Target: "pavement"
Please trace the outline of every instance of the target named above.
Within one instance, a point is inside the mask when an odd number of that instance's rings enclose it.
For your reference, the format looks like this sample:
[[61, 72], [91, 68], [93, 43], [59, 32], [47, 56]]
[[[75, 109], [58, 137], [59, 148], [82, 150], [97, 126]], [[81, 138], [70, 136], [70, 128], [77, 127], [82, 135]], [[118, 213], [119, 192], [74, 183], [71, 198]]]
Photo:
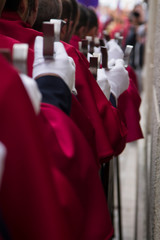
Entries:
[[[113, 240], [147, 240], [146, 233], [147, 232], [146, 225], [146, 217], [147, 219], [145, 202], [146, 194], [146, 175], [145, 168], [146, 170], [145, 147], [145, 138], [140, 140], [127, 144], [123, 152], [119, 157], [119, 164], [120, 186], [121, 208], [121, 230], [122, 228], [121, 238], [120, 238], [118, 213], [117, 190], [116, 179], [114, 181], [114, 223], [115, 235]], [[142, 118], [141, 123], [142, 130], [145, 134], [146, 115], [145, 108], [142, 102], [140, 110]], [[143, 102], [143, 94], [142, 96], [142, 100]], [[115, 178], [116, 178], [116, 174], [114, 174]]]

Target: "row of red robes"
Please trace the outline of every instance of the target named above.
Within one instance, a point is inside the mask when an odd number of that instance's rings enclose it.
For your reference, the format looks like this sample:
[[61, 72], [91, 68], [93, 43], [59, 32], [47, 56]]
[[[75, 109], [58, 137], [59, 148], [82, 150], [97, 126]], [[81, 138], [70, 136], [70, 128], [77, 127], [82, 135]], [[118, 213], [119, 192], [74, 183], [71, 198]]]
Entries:
[[[140, 115], [139, 108], [140, 110], [141, 99], [138, 91], [137, 80], [136, 76], [133, 70], [129, 65], [127, 68], [130, 80], [128, 89], [123, 93], [121, 95], [118, 100], [118, 110], [120, 111], [122, 119], [125, 124], [127, 128], [127, 137], [126, 142], [130, 142], [143, 138], [143, 135], [140, 124]], [[71, 38], [70, 42], [77, 50], [78, 48], [78, 42], [82, 40], [77, 36], [76, 35]], [[89, 64], [88, 67], [89, 69]]]
[[[88, 143], [81, 132], [70, 118], [58, 108], [50, 104], [42, 103], [40, 115], [36, 116], [28, 96], [18, 75], [14, 68], [0, 56], [1, 64], [0, 68], [1, 76], [0, 107], [0, 112], [3, 117], [0, 121], [1, 125], [1, 130], [0, 141], [3, 142], [7, 149], [6, 163], [0, 191], [0, 208], [4, 222], [8, 230], [9, 236], [13, 239], [86, 239], [110, 239], [113, 234], [113, 229], [107, 207], [106, 201], [98, 173], [98, 168], [96, 163], [96, 159]], [[1, 35], [3, 41], [1, 41], [0, 48], [7, 47], [12, 49], [13, 43], [19, 41], [12, 38], [6, 37]]]

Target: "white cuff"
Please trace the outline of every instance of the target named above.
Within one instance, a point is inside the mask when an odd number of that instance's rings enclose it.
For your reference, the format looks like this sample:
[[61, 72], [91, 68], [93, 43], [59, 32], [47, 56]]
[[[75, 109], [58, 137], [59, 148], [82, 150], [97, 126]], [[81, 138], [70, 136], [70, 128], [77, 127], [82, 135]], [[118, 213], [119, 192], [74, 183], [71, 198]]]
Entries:
[[31, 102], [36, 114], [38, 114], [40, 111], [40, 105], [42, 98], [42, 96], [38, 88], [36, 81], [33, 79], [24, 74], [20, 74], [20, 77], [25, 88], [31, 101]]

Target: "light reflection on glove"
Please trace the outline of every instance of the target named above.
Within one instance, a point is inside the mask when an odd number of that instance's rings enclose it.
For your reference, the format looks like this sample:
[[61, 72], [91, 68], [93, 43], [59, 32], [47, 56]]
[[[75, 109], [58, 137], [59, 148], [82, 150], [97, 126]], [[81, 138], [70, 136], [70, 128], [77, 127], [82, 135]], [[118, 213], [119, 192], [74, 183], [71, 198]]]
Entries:
[[110, 86], [108, 81], [107, 78], [106, 72], [104, 68], [100, 69], [98, 69], [97, 74], [97, 82], [99, 86], [108, 100], [109, 100], [110, 96]]
[[128, 89], [129, 83], [129, 76], [127, 71], [124, 66], [124, 61], [120, 59], [119, 59], [115, 61], [115, 65], [108, 71], [106, 71], [106, 75], [111, 88], [111, 91], [115, 96], [117, 98], [126, 90]]

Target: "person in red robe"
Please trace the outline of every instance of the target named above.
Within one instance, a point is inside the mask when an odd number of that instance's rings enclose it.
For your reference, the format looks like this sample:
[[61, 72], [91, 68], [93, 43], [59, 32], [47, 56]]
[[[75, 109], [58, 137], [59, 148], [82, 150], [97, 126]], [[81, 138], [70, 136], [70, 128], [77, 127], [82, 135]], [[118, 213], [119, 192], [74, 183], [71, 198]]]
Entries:
[[[143, 138], [143, 135], [140, 124], [140, 114], [139, 110], [141, 102], [141, 99], [138, 91], [136, 87], [136, 81], [135, 76], [131, 68], [127, 66], [127, 70], [130, 78], [129, 86], [127, 90], [121, 94], [119, 98], [118, 99], [118, 108], [120, 111], [122, 115], [123, 119], [126, 124], [128, 131], [127, 138], [127, 142], [130, 142]], [[108, 51], [109, 61], [113, 61], [114, 63], [113, 59], [122, 59], [123, 57], [123, 52], [116, 42], [112, 38], [108, 43], [109, 50]]]
[[84, 40], [87, 32], [88, 24], [88, 14], [87, 7], [83, 6], [85, 5], [80, 4], [78, 5], [79, 9], [79, 18], [76, 26], [75, 31], [72, 36], [69, 43], [77, 49], [79, 50], [79, 42], [82, 41], [83, 38]]
[[[57, 197], [55, 182], [51, 173], [47, 148], [40, 130], [39, 122], [20, 78], [12, 66], [7, 63], [7, 61], [0, 56], [1, 65], [0, 69], [1, 75], [0, 102], [0, 112], [3, 117], [1, 118], [0, 123], [1, 132], [0, 141], [5, 145], [7, 152], [5, 162], [5, 166], [0, 189], [0, 210], [9, 235], [11, 239], [51, 239], [53, 235], [58, 239], [68, 239], [72, 238], [70, 230], [66, 223], [66, 221]], [[62, 226], [64, 227], [64, 232], [60, 231]], [[54, 165], [52, 169], [56, 169]]]
[[[60, 113], [54, 114], [52, 112], [54, 108], [51, 98], [54, 96], [56, 87], [61, 79], [57, 82], [41, 77], [37, 80], [40, 90], [42, 86], [43, 102], [41, 108], [41, 110], [44, 115], [45, 119], [51, 127], [50, 134], [51, 138], [53, 130], [56, 133], [57, 141], [62, 149], [62, 154], [67, 158], [65, 162], [60, 158], [56, 158], [56, 165], [61, 172], [66, 176], [71, 185], [74, 190], [75, 195], [80, 201], [74, 203], [81, 206], [81, 213], [76, 207], [72, 210], [73, 207], [71, 203], [72, 198], [69, 202], [65, 202], [66, 195], [62, 191], [60, 192], [61, 200], [64, 204], [64, 211], [67, 205], [68, 214], [67, 215], [70, 222], [74, 221], [74, 216], [83, 214], [83, 217], [79, 219], [80, 223], [76, 224], [77, 228], [73, 224], [73, 229], [77, 235], [81, 235], [81, 239], [100, 239], [104, 237], [109, 240], [113, 232], [107, 207], [98, 173], [98, 169], [96, 161], [92, 154], [91, 150], [83, 136], [73, 123], [70, 118], [61, 113], [62, 117], [60, 119]], [[59, 74], [61, 77], [61, 67], [63, 66], [64, 74], [64, 80], [69, 89], [71, 85], [67, 80], [67, 77], [71, 81], [71, 74], [69, 74], [69, 66], [66, 66], [67, 62], [65, 58], [68, 57], [66, 53], [62, 51], [64, 48], [62, 43], [57, 43], [56, 53], [57, 61], [57, 66], [55, 61], [51, 62], [47, 61], [48, 65], [47, 66], [42, 55], [42, 38], [37, 36], [35, 44], [35, 56], [33, 72], [34, 78], [37, 79], [37, 74], [42, 76], [42, 69], [45, 68], [45, 73], [51, 73], [58, 74], [58, 67], [61, 63]], [[93, 230], [95, 221], [98, 217], [99, 221], [95, 231]], [[77, 226], [84, 223], [83, 229], [85, 230], [80, 233], [80, 228]], [[92, 181], [93, 187], [89, 186]], [[49, 102], [46, 103], [45, 99], [50, 101]], [[102, 202], [105, 206], [101, 207]], [[89, 172], [90, 167], [93, 169]], [[50, 95], [50, 99], [46, 95]], [[48, 141], [52, 144], [53, 141]], [[51, 150], [51, 155], [54, 154]], [[58, 57], [59, 54], [60, 60]]]

